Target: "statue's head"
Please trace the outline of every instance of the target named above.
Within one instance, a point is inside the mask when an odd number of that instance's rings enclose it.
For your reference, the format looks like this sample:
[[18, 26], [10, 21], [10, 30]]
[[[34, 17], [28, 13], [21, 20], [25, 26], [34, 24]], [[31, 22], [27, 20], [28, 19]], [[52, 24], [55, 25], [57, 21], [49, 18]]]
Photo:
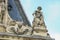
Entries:
[[40, 6], [36, 9], [41, 10], [42, 10], [42, 6], [41, 8]]

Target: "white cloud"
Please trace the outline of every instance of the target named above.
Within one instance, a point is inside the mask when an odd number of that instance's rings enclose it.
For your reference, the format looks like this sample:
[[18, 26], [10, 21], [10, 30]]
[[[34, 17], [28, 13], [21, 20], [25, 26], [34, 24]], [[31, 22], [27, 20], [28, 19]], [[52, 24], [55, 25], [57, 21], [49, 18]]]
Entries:
[[55, 40], [60, 40], [60, 33], [57, 33], [50, 36], [53, 38], [55, 38]]

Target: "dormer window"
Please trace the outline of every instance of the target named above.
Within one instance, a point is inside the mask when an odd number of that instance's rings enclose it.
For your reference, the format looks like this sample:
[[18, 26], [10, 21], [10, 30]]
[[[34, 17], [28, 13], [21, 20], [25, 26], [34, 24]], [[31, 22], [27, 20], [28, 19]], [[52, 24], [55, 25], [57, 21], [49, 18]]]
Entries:
[[12, 9], [12, 7], [9, 3], [8, 7], [8, 11], [11, 11]]

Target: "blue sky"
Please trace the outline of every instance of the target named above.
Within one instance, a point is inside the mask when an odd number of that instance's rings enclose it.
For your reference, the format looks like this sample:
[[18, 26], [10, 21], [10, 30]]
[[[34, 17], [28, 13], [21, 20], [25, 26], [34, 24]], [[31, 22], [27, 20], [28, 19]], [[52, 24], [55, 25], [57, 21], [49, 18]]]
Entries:
[[51, 36], [57, 39], [58, 38], [58, 40], [60, 39], [58, 37], [60, 37], [60, 0], [21, 0], [21, 3], [26, 14], [30, 22], [32, 23], [33, 18], [32, 13], [34, 13], [34, 11], [38, 8], [36, 7], [41, 6], [42, 7], [42, 11], [44, 16], [44, 20], [46, 24], [48, 30]]

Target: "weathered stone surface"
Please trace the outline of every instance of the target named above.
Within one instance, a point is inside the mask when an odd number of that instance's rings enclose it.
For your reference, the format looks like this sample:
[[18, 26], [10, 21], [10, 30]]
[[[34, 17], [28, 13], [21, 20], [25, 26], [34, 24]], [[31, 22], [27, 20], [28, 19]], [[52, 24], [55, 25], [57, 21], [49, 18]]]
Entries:
[[6, 29], [4, 25], [2, 24], [0, 24], [0, 32], [6, 32]]
[[[9, 6], [8, 4], [8, 1], [10, 0], [0, 0], [0, 40], [54, 40], [52, 39], [51, 38], [49, 34], [48, 32], [47, 34], [47, 30], [45, 25], [43, 16], [41, 10], [43, 8], [39, 7], [38, 6], [38, 10], [36, 10], [34, 14], [33, 13], [34, 18], [32, 27], [31, 27], [27, 25], [22, 22], [18, 21], [12, 19], [8, 13], [8, 11], [9, 11], [13, 10], [11, 9], [13, 7], [10, 6], [11, 7], [11, 8], [7, 7]], [[26, 23], [27, 23], [27, 22], [26, 21]]]
[[6, 27], [6, 31], [9, 33], [13, 33], [23, 35], [31, 35], [32, 29], [32, 27], [27, 26], [29, 25], [24, 25], [20, 23], [21, 24], [20, 26], [18, 22], [13, 22], [11, 23], [9, 24], [11, 25], [7, 25], [10, 27]]

